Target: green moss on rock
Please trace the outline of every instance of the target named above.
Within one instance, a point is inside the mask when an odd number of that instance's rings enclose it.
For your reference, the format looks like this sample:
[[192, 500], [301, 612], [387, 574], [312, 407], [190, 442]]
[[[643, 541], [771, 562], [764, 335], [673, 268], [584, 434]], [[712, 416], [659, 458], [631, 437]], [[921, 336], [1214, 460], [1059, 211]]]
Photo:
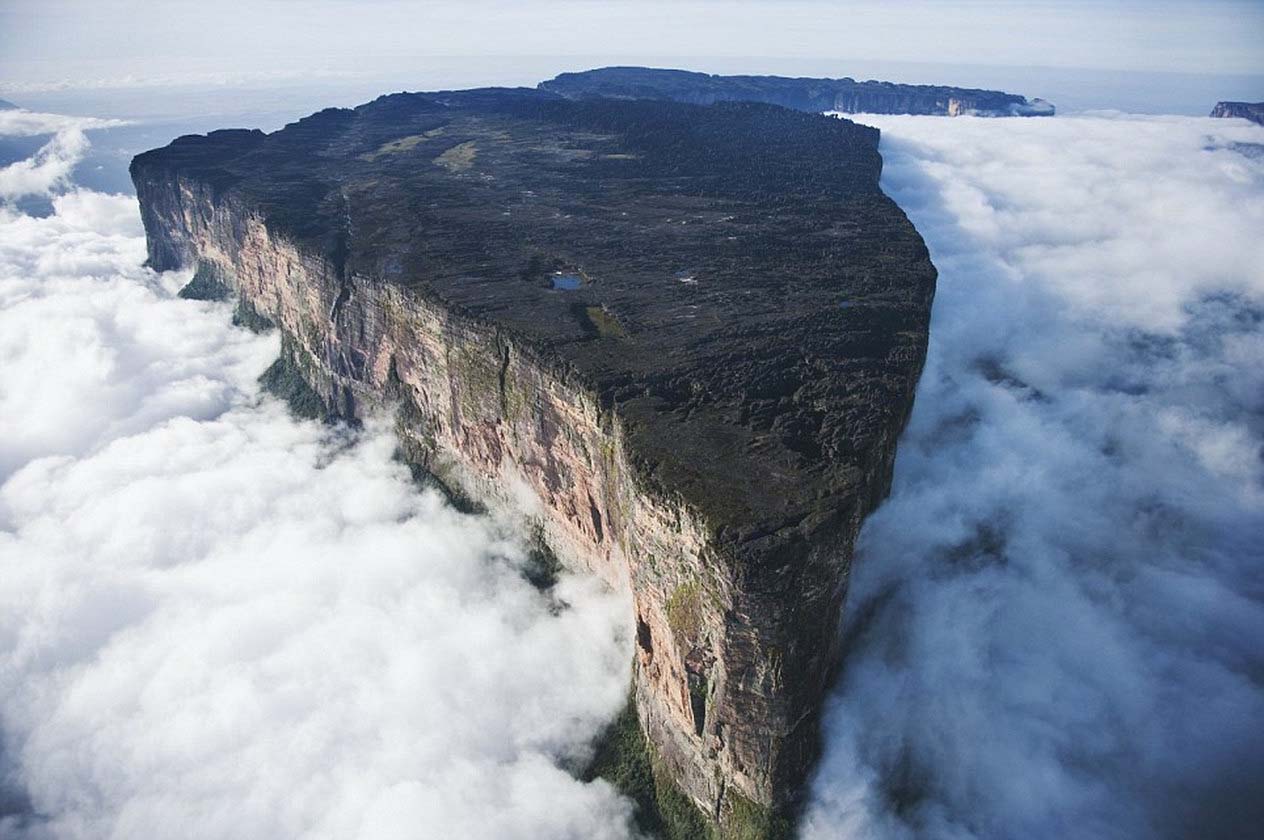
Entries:
[[670, 775], [657, 759], [641, 728], [634, 699], [630, 696], [624, 708], [599, 740], [594, 758], [582, 777], [586, 782], [601, 777], [634, 802], [637, 827], [647, 834], [667, 840], [712, 840], [715, 836], [714, 830], [700, 810], [671, 781]]
[[634, 700], [630, 695], [627, 704], [599, 739], [593, 760], [581, 777], [585, 782], [601, 777], [634, 802], [636, 828], [647, 835], [665, 840], [788, 840], [794, 831], [791, 820], [749, 799], [731, 788], [726, 792], [718, 824], [681, 792], [642, 731]]
[[450, 350], [448, 363], [456, 383], [461, 409], [466, 418], [476, 418], [498, 415], [503, 409], [501, 391], [499, 358], [484, 348], [459, 344]]
[[191, 300], [216, 301], [216, 302], [228, 300], [232, 294], [232, 289], [224, 280], [218, 268], [212, 263], [204, 261], [199, 261], [193, 278], [178, 293], [178, 297]]
[[402, 385], [396, 385], [396, 391], [402, 395], [397, 409], [395, 429], [399, 445], [395, 455], [408, 466], [413, 479], [419, 486], [436, 490], [458, 511], [469, 514], [481, 514], [486, 512], [486, 507], [461, 489], [458, 483], [449, 476], [441, 474], [440, 462], [436, 457], [437, 445], [424, 416], [410, 395], [403, 394]]
[[676, 587], [668, 599], [666, 606], [668, 623], [678, 643], [687, 644], [696, 641], [701, 632], [703, 617], [702, 588], [696, 581], [689, 581]]
[[791, 821], [774, 813], [770, 809], [755, 803], [735, 790], [729, 790], [726, 795], [725, 802], [721, 817], [721, 837], [725, 840], [788, 840], [792, 833]]
[[260, 313], [251, 302], [243, 297], [238, 300], [237, 306], [234, 312], [232, 321], [235, 326], [243, 327], [257, 333], [263, 333], [275, 328], [275, 324], [268, 318]]
[[293, 361], [292, 354], [284, 348], [281, 356], [261, 375], [259, 380], [264, 390], [285, 402], [295, 416], [306, 419], [323, 419], [328, 413], [325, 403], [309, 384]]

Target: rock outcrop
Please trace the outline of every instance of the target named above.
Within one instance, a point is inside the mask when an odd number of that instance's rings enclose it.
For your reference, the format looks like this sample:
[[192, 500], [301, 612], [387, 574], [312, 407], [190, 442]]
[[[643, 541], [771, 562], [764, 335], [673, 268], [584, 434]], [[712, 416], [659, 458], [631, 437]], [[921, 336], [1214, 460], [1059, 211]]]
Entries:
[[869, 80], [759, 76], [723, 76], [678, 70], [637, 67], [611, 67], [565, 74], [539, 84], [541, 89], [572, 98], [591, 96], [669, 99], [703, 105], [724, 101], [749, 101], [770, 103], [802, 111], [881, 114], [1009, 116], [1050, 116], [1056, 111], [1053, 105], [1041, 99], [1028, 100], [1022, 96], [998, 91], [943, 86], [911, 85]]
[[1264, 124], [1264, 102], [1253, 103], [1230, 101], [1221, 101], [1216, 104], [1209, 115], [1215, 118], [1243, 118], [1259, 124]]
[[888, 489], [895, 449], [924, 359], [935, 272], [922, 241], [901, 210], [879, 190], [878, 131], [851, 122], [764, 105], [567, 99], [535, 90], [389, 95], [352, 110], [329, 109], [268, 135], [242, 130], [183, 137], [131, 164], [154, 269], [196, 265], [202, 286], [230, 288], [251, 312], [281, 329], [286, 385], [315, 395], [330, 415], [354, 420], [372, 411], [395, 410], [403, 452], [451, 488], [529, 517], [562, 560], [632, 590], [636, 614], [635, 703], [655, 767], [724, 834], [768, 833], [776, 815], [792, 814], [817, 750], [819, 707], [839, 661], [839, 621], [857, 529]]

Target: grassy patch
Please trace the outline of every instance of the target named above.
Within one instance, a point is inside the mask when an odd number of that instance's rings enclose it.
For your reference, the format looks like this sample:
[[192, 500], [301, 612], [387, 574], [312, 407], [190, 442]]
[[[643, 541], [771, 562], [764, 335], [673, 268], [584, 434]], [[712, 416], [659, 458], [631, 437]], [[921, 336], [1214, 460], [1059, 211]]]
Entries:
[[451, 172], [461, 172], [470, 169], [475, 159], [477, 151], [475, 141], [468, 141], [452, 147], [445, 151], [434, 159], [434, 163], [447, 169]]
[[586, 308], [585, 312], [588, 319], [601, 337], [626, 338], [627, 333], [616, 317], [604, 308], [599, 306], [591, 306]]
[[385, 143], [373, 152], [360, 155], [360, 159], [371, 162], [383, 156], [409, 151], [427, 138], [426, 134], [419, 134], [401, 138]]

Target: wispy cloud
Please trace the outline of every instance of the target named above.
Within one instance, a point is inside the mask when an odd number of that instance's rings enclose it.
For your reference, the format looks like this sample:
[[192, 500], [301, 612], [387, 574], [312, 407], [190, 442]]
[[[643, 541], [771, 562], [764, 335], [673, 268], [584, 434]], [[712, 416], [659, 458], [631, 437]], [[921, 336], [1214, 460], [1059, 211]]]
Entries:
[[18, 161], [0, 169], [0, 202], [30, 195], [44, 195], [56, 189], [68, 187], [74, 166], [82, 159], [89, 146], [85, 131], [126, 125], [125, 121], [41, 113], [18, 109], [0, 110], [0, 136], [36, 137], [48, 134], [54, 135], [33, 157]]

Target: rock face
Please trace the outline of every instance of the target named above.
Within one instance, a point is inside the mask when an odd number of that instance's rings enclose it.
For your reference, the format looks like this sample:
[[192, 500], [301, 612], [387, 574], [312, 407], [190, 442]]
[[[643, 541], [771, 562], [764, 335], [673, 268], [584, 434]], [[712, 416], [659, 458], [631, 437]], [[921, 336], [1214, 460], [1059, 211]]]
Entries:
[[285, 361], [319, 396], [331, 415], [354, 420], [373, 410], [395, 410], [404, 452], [444, 482], [483, 502], [525, 512], [562, 560], [632, 590], [636, 613], [635, 703], [657, 767], [725, 833], [735, 834], [751, 817], [792, 811], [816, 752], [819, 706], [839, 660], [839, 620], [857, 529], [888, 489], [895, 449], [923, 362], [935, 272], [919, 234], [879, 186], [878, 131], [843, 120], [763, 105], [568, 99], [530, 89], [389, 95], [352, 110], [325, 110], [270, 135], [242, 130], [183, 137], [132, 162], [153, 268], [197, 265], [202, 282], [229, 286], [253, 312], [280, 327]]
[[751, 101], [775, 104], [802, 111], [882, 114], [1012, 116], [1047, 116], [1055, 114], [1055, 106], [1041, 99], [1029, 101], [1022, 96], [996, 91], [940, 86], [898, 84], [870, 80], [859, 82], [852, 79], [792, 78], [773, 76], [719, 76], [687, 71], [636, 67], [611, 67], [575, 73], [565, 73], [538, 85], [542, 89], [569, 97], [600, 96], [622, 98], [661, 98], [697, 104], [710, 104], [723, 101]]
[[1217, 103], [1209, 115], [1216, 118], [1243, 118], [1259, 124], [1264, 124], [1264, 102], [1254, 103], [1227, 101], [1222, 101]]

